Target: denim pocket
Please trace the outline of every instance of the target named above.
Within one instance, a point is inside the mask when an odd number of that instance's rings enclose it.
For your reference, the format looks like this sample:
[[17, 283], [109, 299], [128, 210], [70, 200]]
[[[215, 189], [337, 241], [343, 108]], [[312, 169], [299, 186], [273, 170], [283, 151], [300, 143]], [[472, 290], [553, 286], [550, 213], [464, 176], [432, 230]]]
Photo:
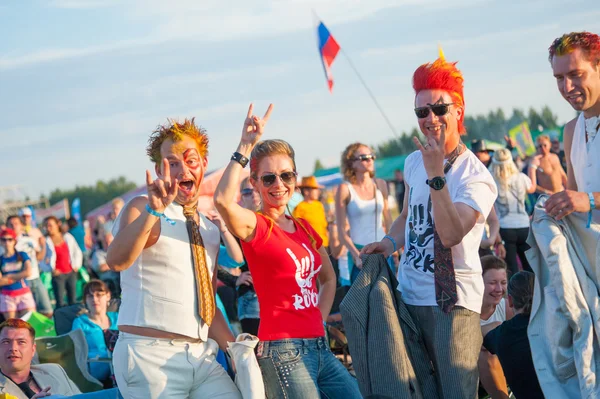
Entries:
[[296, 348], [292, 348], [288, 349], [278, 349], [274, 351], [275, 357], [276, 362], [282, 365], [287, 365], [295, 363], [299, 361], [301, 356], [301, 351]]

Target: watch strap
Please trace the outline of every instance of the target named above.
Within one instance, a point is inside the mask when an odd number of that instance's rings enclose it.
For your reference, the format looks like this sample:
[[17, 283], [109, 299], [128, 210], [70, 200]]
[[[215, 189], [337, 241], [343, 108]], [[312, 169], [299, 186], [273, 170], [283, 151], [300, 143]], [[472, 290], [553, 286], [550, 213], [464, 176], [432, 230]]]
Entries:
[[249, 159], [242, 154], [238, 152], [234, 152], [231, 158], [232, 161], [236, 161], [237, 162], [244, 168], [246, 167], [249, 162]]

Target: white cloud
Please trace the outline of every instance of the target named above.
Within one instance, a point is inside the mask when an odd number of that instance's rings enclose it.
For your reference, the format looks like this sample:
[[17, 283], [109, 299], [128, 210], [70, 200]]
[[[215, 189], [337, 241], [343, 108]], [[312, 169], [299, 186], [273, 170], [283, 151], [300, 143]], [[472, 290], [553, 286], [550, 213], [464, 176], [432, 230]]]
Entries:
[[109, 7], [131, 19], [131, 23], [141, 23], [154, 28], [152, 33], [146, 37], [136, 38], [78, 48], [54, 48], [40, 49], [26, 54], [0, 57], [0, 70], [7, 70], [26, 66], [87, 56], [142, 46], [149, 46], [177, 40], [212, 41], [269, 37], [297, 31], [313, 29], [312, 10], [316, 10], [329, 26], [365, 19], [385, 9], [418, 5], [420, 10], [465, 7], [476, 4], [486, 3], [490, 0], [455, 0], [451, 2], [444, 0], [374, 0], [365, 1], [349, 0], [261, 0], [250, 2], [239, 0], [183, 0], [177, 1], [151, 0], [131, 0], [124, 2], [109, 0], [53, 0], [49, 5], [61, 9], [85, 9]]

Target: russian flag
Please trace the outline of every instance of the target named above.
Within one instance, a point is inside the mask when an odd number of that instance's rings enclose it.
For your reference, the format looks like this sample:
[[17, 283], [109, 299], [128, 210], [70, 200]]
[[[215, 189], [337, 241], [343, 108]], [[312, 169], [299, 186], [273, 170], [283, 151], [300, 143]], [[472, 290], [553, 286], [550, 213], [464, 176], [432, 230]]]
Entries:
[[320, 55], [330, 92], [332, 92], [333, 84], [333, 78], [330, 69], [340, 49], [339, 45], [327, 28], [321, 21], [318, 26], [318, 43]]

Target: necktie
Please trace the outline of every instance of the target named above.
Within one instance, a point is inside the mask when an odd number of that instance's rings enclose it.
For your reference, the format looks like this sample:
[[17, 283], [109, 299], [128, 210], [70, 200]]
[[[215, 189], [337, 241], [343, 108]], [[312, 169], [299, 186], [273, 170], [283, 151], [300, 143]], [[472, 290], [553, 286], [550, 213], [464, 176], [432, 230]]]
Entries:
[[211, 280], [205, 256], [205, 250], [198, 223], [195, 222], [194, 217], [197, 213], [196, 207], [184, 207], [183, 212], [186, 219], [186, 225], [190, 241], [195, 272], [198, 303], [198, 311], [200, 316], [206, 324], [210, 326], [215, 314], [215, 299]]
[[[457, 302], [457, 293], [454, 266], [451, 249], [444, 246], [438, 233], [434, 222], [433, 226], [434, 232], [434, 273], [436, 297], [436, 302], [443, 312], [448, 313], [453, 309]], [[460, 142], [456, 149], [448, 156], [448, 160], [444, 168], [444, 175], [450, 170], [456, 160], [465, 150], [464, 144]]]
[[452, 257], [451, 249], [444, 247], [438, 234], [434, 223], [434, 272], [436, 296], [436, 303], [445, 313], [449, 313], [453, 309], [457, 302], [456, 280], [454, 270], [454, 265]]

